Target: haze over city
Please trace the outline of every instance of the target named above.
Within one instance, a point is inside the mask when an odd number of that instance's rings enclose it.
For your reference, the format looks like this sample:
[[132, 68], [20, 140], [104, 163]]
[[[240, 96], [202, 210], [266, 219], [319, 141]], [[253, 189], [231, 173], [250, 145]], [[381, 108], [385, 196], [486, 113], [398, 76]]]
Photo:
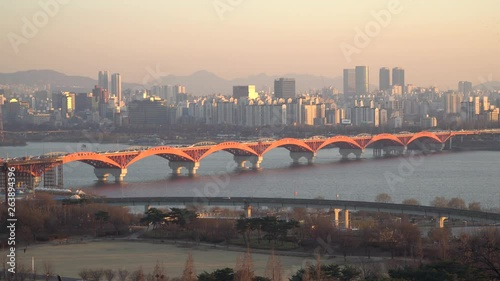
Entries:
[[[0, 15], [4, 24], [0, 28], [3, 39], [0, 43], [1, 55], [0, 72], [12, 72], [33, 69], [51, 69], [73, 75], [95, 77], [96, 69], [110, 69], [122, 74], [124, 81], [141, 83], [149, 68], [158, 68], [165, 74], [186, 75], [205, 69], [227, 79], [262, 73], [277, 75], [296, 73], [337, 77], [342, 75], [342, 69], [360, 65], [368, 65], [374, 70], [385, 66], [400, 66], [406, 68], [407, 82], [423, 86], [435, 85], [444, 89], [456, 89], [457, 81], [467, 80], [476, 85], [487, 80], [500, 77], [498, 50], [500, 46], [500, 23], [498, 16], [500, 0], [483, 1], [479, 4], [471, 1], [440, 1], [430, 6], [426, 2], [410, 1], [364, 1], [361, 6], [359, 2], [339, 1], [317, 1], [313, 3], [302, 1], [195, 1], [150, 1], [139, 2], [111, 0], [106, 2], [90, 0], [86, 1], [61, 1], [54, 13], [45, 22], [40, 18], [34, 35], [29, 37], [22, 34], [27, 22], [36, 23], [36, 14], [43, 10], [37, 1], [8, 1], [0, 3]], [[356, 44], [355, 39], [359, 31], [364, 32], [369, 32], [368, 43]], [[357, 52], [346, 55], [346, 44], [355, 48]], [[373, 70], [370, 80], [375, 85], [379, 75]]]

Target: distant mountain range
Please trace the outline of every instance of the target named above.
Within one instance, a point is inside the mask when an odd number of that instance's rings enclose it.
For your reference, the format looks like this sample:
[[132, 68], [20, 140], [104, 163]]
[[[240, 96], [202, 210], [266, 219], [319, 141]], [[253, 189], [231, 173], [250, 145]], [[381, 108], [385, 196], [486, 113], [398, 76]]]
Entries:
[[[301, 74], [268, 75], [263, 73], [246, 77], [228, 80], [220, 77], [206, 70], [202, 70], [189, 75], [181, 76], [172, 74], [158, 79], [145, 86], [151, 87], [153, 84], [172, 85], [178, 84], [185, 85], [188, 92], [198, 96], [219, 93], [228, 95], [232, 94], [232, 87], [235, 85], [255, 85], [258, 91], [268, 86], [272, 92], [274, 85], [274, 80], [283, 77], [295, 78], [297, 91], [301, 92], [313, 88], [320, 89], [324, 87], [332, 86], [342, 91], [342, 77], [329, 77]], [[50, 84], [53, 91], [59, 91], [88, 92], [97, 84], [97, 80], [88, 77], [80, 76], [71, 76], [51, 70], [30, 70], [11, 73], [0, 73], [0, 84], [22, 84], [34, 86], [39, 85]], [[500, 81], [491, 81], [480, 85], [476, 85], [474, 89], [489, 89], [500, 90]], [[135, 83], [123, 83], [122, 89], [133, 88], [131, 89], [143, 88], [142, 85]], [[374, 89], [379, 88], [374, 85], [370, 85], [370, 89]]]
[[[186, 76], [170, 75], [156, 79], [155, 81], [150, 81], [149, 87], [154, 84], [173, 85], [177, 84], [186, 86], [187, 91], [195, 95], [206, 95], [216, 93], [231, 95], [233, 85], [255, 85], [258, 90], [268, 86], [273, 91], [274, 83], [274, 79], [282, 77], [296, 78], [296, 90], [303, 91], [312, 88], [321, 88], [331, 86], [341, 89], [342, 85], [342, 77], [338, 77], [334, 78], [310, 75], [298, 74], [289, 74], [278, 76], [273, 76], [261, 74], [229, 80], [222, 78], [206, 70], [202, 70]], [[51, 84], [52, 90], [71, 91], [90, 91], [97, 84], [97, 80], [88, 77], [80, 76], [71, 76], [52, 70], [29, 70], [12, 73], [0, 73], [0, 84], [13, 84], [38, 85]], [[135, 83], [123, 83], [122, 88], [142, 88], [142, 85]]]

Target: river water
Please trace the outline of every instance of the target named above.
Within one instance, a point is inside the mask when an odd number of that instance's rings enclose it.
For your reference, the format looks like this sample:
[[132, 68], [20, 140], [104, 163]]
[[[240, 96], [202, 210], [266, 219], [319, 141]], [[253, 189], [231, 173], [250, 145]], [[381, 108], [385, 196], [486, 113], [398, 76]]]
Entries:
[[[109, 197], [170, 196], [203, 196], [305, 198], [316, 198], [373, 201], [378, 193], [388, 193], [394, 202], [398, 203], [407, 198], [414, 198], [426, 205], [437, 196], [443, 196], [447, 198], [460, 197], [467, 203], [474, 201], [480, 202], [483, 208], [500, 208], [500, 152], [475, 151], [467, 152], [444, 152], [423, 156], [415, 156], [375, 159], [371, 150], [367, 149], [360, 160], [352, 159], [342, 161], [337, 149], [325, 149], [318, 152], [314, 165], [291, 166], [291, 159], [287, 150], [282, 147], [271, 151], [265, 155], [261, 170], [235, 171], [231, 154], [222, 151], [211, 155], [203, 159], [195, 177], [172, 177], [167, 160], [154, 156], [135, 163], [128, 168], [128, 173], [123, 183], [97, 183], [91, 166], [78, 162], [64, 164], [64, 180], [65, 188], [83, 188], [88, 192]], [[23, 147], [0, 147], [0, 157], [10, 157], [33, 156], [51, 152], [69, 152], [80, 151], [83, 143], [30, 143]], [[118, 150], [129, 146], [117, 144], [96, 144], [86, 143], [87, 150], [97, 151]]]

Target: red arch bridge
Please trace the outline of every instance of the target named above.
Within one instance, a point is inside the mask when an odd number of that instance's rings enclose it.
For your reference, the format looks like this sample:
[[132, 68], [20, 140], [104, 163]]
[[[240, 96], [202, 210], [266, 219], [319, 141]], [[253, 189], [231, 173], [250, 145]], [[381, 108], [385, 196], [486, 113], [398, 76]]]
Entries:
[[[37, 187], [43, 178], [45, 187], [61, 187], [63, 174], [62, 168], [64, 164], [76, 161], [82, 162], [94, 167], [94, 173], [98, 180], [106, 181], [111, 174], [117, 182], [123, 181], [129, 166], [147, 157], [158, 156], [167, 159], [174, 174], [180, 174], [182, 167], [186, 169], [188, 175], [195, 175], [202, 159], [218, 151], [225, 151], [231, 153], [238, 168], [245, 168], [245, 164], [249, 163], [253, 169], [258, 169], [266, 153], [276, 148], [287, 148], [294, 163], [299, 163], [299, 159], [305, 158], [308, 164], [312, 164], [317, 153], [320, 149], [338, 147], [343, 159], [352, 154], [359, 159], [366, 148], [372, 148], [375, 156], [394, 155], [402, 155], [412, 150], [418, 150], [426, 152], [439, 151], [443, 149], [446, 143], [451, 144], [452, 137], [486, 134], [500, 134], [500, 130], [483, 130], [461, 131], [446, 131], [409, 133], [389, 134], [385, 133], [376, 135], [361, 134], [356, 136], [345, 136], [339, 135], [331, 137], [318, 136], [307, 139], [286, 138], [277, 140], [271, 139], [262, 139], [252, 142], [235, 142], [231, 141], [219, 143], [204, 142], [189, 146], [179, 147], [166, 146], [130, 148], [118, 151], [96, 152], [85, 151], [69, 153], [54, 152], [34, 157], [27, 157], [8, 159], [1, 159], [0, 163], [5, 167], [14, 167], [16, 171], [16, 181], [25, 183], [29, 187]], [[0, 185], [5, 185], [5, 180], [1, 180]], [[5, 177], [4, 172], [0, 176]]]

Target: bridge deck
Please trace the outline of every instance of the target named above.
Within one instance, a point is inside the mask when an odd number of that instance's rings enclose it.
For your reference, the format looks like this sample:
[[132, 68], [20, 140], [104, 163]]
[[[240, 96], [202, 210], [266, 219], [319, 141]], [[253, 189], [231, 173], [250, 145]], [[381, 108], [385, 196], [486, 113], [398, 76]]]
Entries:
[[88, 200], [89, 203], [101, 203], [126, 206], [143, 206], [180, 205], [184, 206], [195, 205], [218, 206], [242, 206], [249, 205], [255, 207], [292, 207], [344, 209], [352, 211], [378, 211], [399, 214], [403, 214], [445, 217], [452, 219], [477, 220], [496, 223], [500, 221], [500, 213], [494, 213], [479, 211], [445, 208], [441, 208], [429, 206], [412, 205], [359, 201], [312, 199], [272, 198], [221, 197], [131, 197], [127, 198], [97, 198]]

